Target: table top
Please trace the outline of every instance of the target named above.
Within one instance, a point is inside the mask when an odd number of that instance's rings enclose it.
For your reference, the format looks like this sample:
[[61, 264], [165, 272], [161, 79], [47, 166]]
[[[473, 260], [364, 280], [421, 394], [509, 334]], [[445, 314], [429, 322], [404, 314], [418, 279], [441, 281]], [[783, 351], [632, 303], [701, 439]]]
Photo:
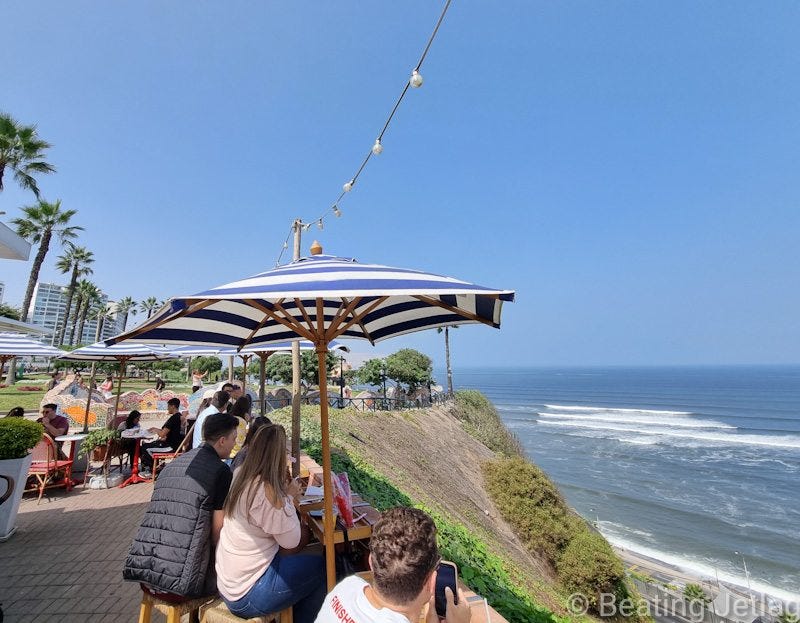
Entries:
[[66, 441], [75, 441], [85, 439], [88, 435], [84, 433], [71, 433], [69, 434], [61, 435], [54, 438], [56, 442], [57, 441], [61, 442]]
[[128, 429], [121, 432], [121, 437], [128, 439], [143, 439], [154, 438], [158, 436], [146, 429]]
[[[371, 537], [373, 527], [381, 517], [381, 513], [366, 502], [356, 494], [352, 494], [352, 498], [354, 519], [359, 519], [347, 531], [348, 540], [356, 540], [367, 539]], [[308, 515], [308, 524], [314, 534], [320, 541], [324, 543], [324, 530], [323, 517]], [[322, 507], [321, 501], [299, 505], [300, 511], [306, 513], [310, 510], [316, 510]], [[336, 523], [334, 533], [334, 543], [344, 543], [344, 534], [340, 524]]]

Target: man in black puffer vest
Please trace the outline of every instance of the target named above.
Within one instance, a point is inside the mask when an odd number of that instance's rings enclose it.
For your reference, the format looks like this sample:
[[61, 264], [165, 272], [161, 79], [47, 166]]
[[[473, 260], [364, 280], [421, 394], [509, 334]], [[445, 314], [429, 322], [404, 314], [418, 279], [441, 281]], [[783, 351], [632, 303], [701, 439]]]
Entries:
[[132, 544], [123, 573], [124, 579], [139, 582], [153, 593], [168, 599], [170, 596], [188, 598], [216, 595], [216, 577], [214, 567], [214, 551], [224, 519], [223, 507], [232, 479], [230, 468], [222, 461], [230, 455], [236, 441], [238, 418], [221, 413], [208, 416], [203, 425], [203, 445], [179, 456], [164, 468], [155, 484], [152, 498]]

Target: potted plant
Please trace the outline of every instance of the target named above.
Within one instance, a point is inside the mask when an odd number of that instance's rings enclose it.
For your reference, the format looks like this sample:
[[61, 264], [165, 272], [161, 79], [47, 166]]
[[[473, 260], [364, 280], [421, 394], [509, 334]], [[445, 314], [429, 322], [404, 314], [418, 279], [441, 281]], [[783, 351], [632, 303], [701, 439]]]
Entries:
[[79, 458], [84, 456], [92, 452], [92, 461], [103, 461], [106, 457], [106, 451], [109, 444], [113, 444], [116, 440], [120, 438], [120, 431], [103, 428], [91, 430], [82, 442], [78, 455]]
[[42, 438], [44, 429], [41, 424], [20, 418], [2, 418], [0, 422], [0, 492], [0, 543], [10, 538], [16, 529], [16, 518], [32, 459], [30, 451]]

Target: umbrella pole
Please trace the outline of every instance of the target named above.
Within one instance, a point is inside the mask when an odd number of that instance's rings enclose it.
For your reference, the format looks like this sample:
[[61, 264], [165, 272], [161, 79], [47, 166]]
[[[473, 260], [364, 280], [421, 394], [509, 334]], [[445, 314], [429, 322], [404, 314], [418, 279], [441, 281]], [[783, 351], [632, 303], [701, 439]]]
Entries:
[[[122, 378], [126, 364], [126, 358], [124, 357], [119, 358], [120, 369], [114, 411], [114, 419], [116, 419], [118, 412], [118, 408], [120, 400]], [[113, 419], [110, 427], [108, 428], [113, 428]]]
[[260, 384], [259, 391], [260, 411], [260, 415], [264, 417], [265, 409], [265, 379], [266, 357], [267, 357], [266, 353], [259, 353], [260, 363], [260, 379], [259, 377]]
[[[335, 564], [333, 498], [332, 472], [329, 433], [326, 365], [327, 345], [324, 341], [316, 346], [319, 366], [320, 406], [320, 419], [322, 438], [322, 449], [324, 500], [324, 512], [323, 519], [327, 586], [329, 592], [333, 589], [336, 583]], [[296, 460], [295, 465], [299, 465], [299, 455]]]
[[[300, 398], [300, 376], [301, 372], [300, 359], [300, 349], [298, 340], [292, 343], [292, 398], [291, 402], [292, 412], [292, 455], [298, 458], [300, 445], [300, 423], [301, 417]], [[292, 465], [292, 477], [299, 477], [299, 461], [295, 461]]]
[[89, 383], [87, 400], [85, 412], [84, 416], [83, 431], [84, 434], [88, 433], [88, 416], [89, 414], [92, 396], [92, 388], [94, 384], [96, 372], [96, 362], [93, 360], [91, 370], [91, 378]]
[[243, 377], [242, 384], [243, 396], [246, 392], [247, 373], [248, 367], [248, 362], [251, 356], [250, 355], [242, 356], [243, 366]]

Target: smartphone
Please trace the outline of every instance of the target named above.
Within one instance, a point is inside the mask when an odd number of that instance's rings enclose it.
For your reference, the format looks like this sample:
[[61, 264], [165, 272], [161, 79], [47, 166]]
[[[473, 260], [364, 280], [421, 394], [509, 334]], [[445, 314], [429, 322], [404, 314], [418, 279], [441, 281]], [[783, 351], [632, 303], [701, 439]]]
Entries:
[[437, 569], [435, 595], [435, 607], [438, 616], [442, 618], [446, 617], [446, 611], [447, 601], [445, 591], [445, 587], [450, 587], [453, 593], [454, 603], [458, 604], [457, 577], [457, 569], [455, 563], [444, 561], [439, 564]]

